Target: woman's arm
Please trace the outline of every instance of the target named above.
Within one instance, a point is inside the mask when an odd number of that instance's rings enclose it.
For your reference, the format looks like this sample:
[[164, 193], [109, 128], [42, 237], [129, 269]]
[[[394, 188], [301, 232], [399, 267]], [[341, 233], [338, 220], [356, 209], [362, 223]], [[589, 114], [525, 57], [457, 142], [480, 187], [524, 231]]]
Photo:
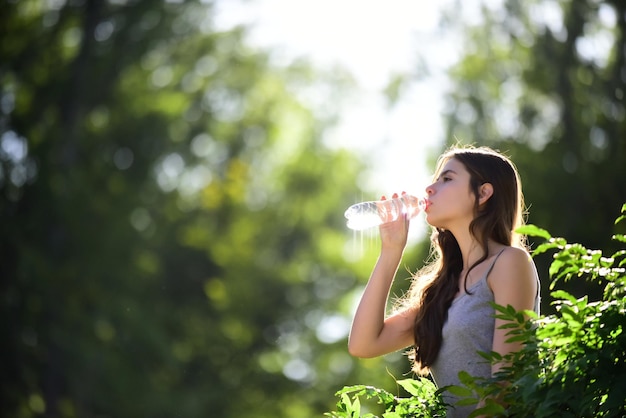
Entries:
[[394, 314], [385, 319], [387, 302], [392, 282], [399, 266], [407, 239], [409, 221], [404, 215], [397, 220], [380, 226], [381, 246], [381, 252], [364, 291], [354, 317], [349, 337], [348, 350], [352, 356], [369, 358], [378, 356], [399, 350], [413, 344], [413, 322], [416, 314], [410, 310]]
[[[517, 311], [528, 310], [533, 310], [538, 289], [538, 277], [535, 265], [530, 255], [524, 249], [509, 247], [501, 256], [501, 260], [497, 262], [489, 278], [489, 283], [494, 295], [494, 302], [501, 306], [513, 306]], [[492, 350], [502, 355], [519, 350], [524, 342], [506, 342], [508, 329], [500, 329], [505, 321], [496, 317]], [[492, 366], [492, 374], [496, 373], [504, 364], [497, 363]]]
[[[513, 306], [517, 311], [526, 310], [533, 310], [538, 289], [538, 276], [533, 260], [527, 252], [519, 248], [511, 247], [506, 249], [494, 267], [488, 278], [489, 285], [494, 295], [494, 302], [501, 306]], [[521, 349], [523, 342], [505, 342], [509, 338], [506, 334], [510, 329], [500, 329], [505, 324], [504, 320], [496, 318], [495, 320], [492, 350], [502, 355]], [[492, 376], [507, 364], [502, 362], [492, 364]], [[477, 405], [477, 409], [483, 407], [486, 400], [482, 399]], [[476, 418], [487, 418], [484, 414]], [[502, 403], [500, 399], [495, 401]]]
[[413, 344], [413, 324], [415, 313], [410, 311], [401, 312], [385, 318], [387, 301], [390, 288], [401, 258], [401, 252], [397, 253], [389, 251], [382, 251], [362, 296], [354, 317], [349, 338], [348, 349], [350, 354], [357, 357], [371, 358], [399, 350]]

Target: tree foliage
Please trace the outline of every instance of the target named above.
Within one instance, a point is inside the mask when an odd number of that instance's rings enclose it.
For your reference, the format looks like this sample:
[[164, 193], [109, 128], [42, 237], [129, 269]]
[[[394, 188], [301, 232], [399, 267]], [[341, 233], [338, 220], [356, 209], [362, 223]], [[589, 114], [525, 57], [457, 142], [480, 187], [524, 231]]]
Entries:
[[[346, 151], [327, 148], [321, 139], [332, 120], [334, 106], [349, 90], [351, 79], [341, 71], [321, 72], [302, 61], [278, 68], [267, 53], [248, 48], [245, 28], [219, 32], [213, 24], [214, 2], [195, 0], [75, 1], [3, 0], [0, 19], [0, 324], [4, 339], [0, 346], [0, 414], [13, 417], [167, 416], [309, 417], [328, 409], [328, 388], [371, 377], [385, 367], [403, 369], [402, 355], [354, 363], [345, 350], [345, 337], [358, 277], [367, 277], [369, 248], [348, 249], [340, 213], [355, 197], [354, 179], [365, 167]], [[616, 203], [624, 197], [624, 11], [622, 2], [554, 2], [563, 13], [561, 30], [529, 13], [543, 2], [508, 3], [504, 15], [485, 8], [486, 24], [467, 28], [470, 52], [454, 72], [458, 84], [450, 103], [450, 134], [476, 142], [495, 141], [514, 155], [526, 183], [532, 221], [565, 236], [600, 247]], [[585, 55], [585, 43], [605, 39], [611, 46], [598, 56]], [[324, 108], [315, 110], [309, 97], [324, 95]], [[499, 98], [509, 98], [512, 106], [499, 106]]]
[[[222, 33], [214, 28], [212, 2], [143, 0], [124, 2], [99, 0], [44, 2], [35, 0], [3, 1], [0, 16], [0, 313], [3, 340], [0, 349], [0, 401], [3, 416], [32, 417], [151, 416], [310, 417], [327, 409], [329, 385], [356, 374], [344, 346], [347, 319], [338, 307], [349, 306], [357, 261], [349, 264], [343, 256], [346, 235], [340, 214], [354, 196], [354, 179], [363, 166], [346, 151], [325, 147], [321, 137], [332, 121], [333, 107], [350, 90], [351, 78], [339, 71], [324, 73], [299, 60], [281, 68], [273, 65], [267, 53], [247, 48], [244, 27]], [[315, 111], [305, 93], [314, 89], [328, 95], [323, 115]]]

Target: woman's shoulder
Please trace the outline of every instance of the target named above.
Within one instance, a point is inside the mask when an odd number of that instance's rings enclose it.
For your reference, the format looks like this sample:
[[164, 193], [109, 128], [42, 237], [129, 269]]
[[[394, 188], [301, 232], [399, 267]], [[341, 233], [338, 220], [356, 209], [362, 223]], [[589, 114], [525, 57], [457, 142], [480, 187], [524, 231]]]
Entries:
[[499, 259], [502, 259], [504, 263], [520, 263], [525, 264], [529, 263], [534, 264], [531, 254], [527, 250], [523, 248], [511, 246], [504, 246], [500, 252], [500, 256]]
[[534, 309], [539, 291], [539, 283], [537, 271], [533, 260], [530, 254], [525, 250], [521, 248], [511, 247], [506, 247], [495, 264], [492, 273], [488, 278], [488, 285], [493, 293], [495, 303], [502, 306], [512, 305], [516, 310], [530, 310]]
[[488, 279], [492, 288], [499, 284], [508, 285], [512, 282], [518, 285], [523, 284], [534, 286], [537, 280], [537, 271], [532, 257], [528, 251], [523, 248], [508, 246], [502, 249], [494, 265], [491, 273]]

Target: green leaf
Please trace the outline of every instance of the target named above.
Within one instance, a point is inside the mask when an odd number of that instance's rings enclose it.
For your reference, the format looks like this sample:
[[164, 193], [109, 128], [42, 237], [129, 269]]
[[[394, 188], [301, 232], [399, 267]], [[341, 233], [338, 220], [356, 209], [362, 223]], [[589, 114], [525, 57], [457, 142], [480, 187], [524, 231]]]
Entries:
[[559, 260], [554, 260], [551, 264], [549, 269], [549, 273], [551, 277], [554, 277], [564, 265], [565, 263]]
[[501, 415], [505, 413], [505, 410], [503, 406], [490, 399], [487, 399], [486, 403], [482, 408], [478, 408], [469, 415], [470, 418], [481, 416], [488, 416], [492, 417]]
[[353, 403], [352, 406], [352, 416], [355, 417], [360, 417], [361, 415], [361, 405], [360, 400], [359, 398], [355, 398]]
[[452, 385], [447, 388], [447, 389], [450, 393], [458, 397], [465, 398], [474, 396], [474, 392], [470, 389], [464, 386]]
[[506, 323], [498, 327], [500, 329], [506, 329], [519, 328], [519, 324], [518, 323], [508, 322], [510, 323]]
[[577, 304], [577, 299], [572, 295], [566, 291], [564, 290], [558, 290], [551, 292], [551, 296], [555, 299], [563, 299], [569, 301], [573, 304]]
[[509, 343], [514, 342], [522, 342], [527, 341], [528, 337], [525, 335], [517, 335], [506, 339], [505, 342]]
[[502, 360], [502, 355], [499, 353], [494, 351], [486, 352], [478, 351], [478, 354], [482, 357], [491, 362], [496, 362]]
[[524, 310], [523, 313], [530, 319], [535, 320], [539, 318], [539, 314], [533, 310]]
[[[612, 238], [613, 240], [621, 242], [626, 243], [626, 235], [622, 234], [615, 234], [617, 235], [613, 235]], [[623, 217], [626, 218], [626, 216]]]
[[478, 403], [478, 399], [474, 398], [470, 398], [469, 397], [461, 399], [454, 403], [455, 406], [466, 406], [475, 405]]
[[537, 255], [541, 254], [547, 251], [559, 247], [553, 243], [543, 243], [533, 250], [532, 253], [533, 257]]
[[561, 305], [560, 308], [560, 312], [563, 317], [570, 320], [571, 321], [577, 323], [581, 323], [582, 319], [580, 313], [576, 311], [570, 307], [566, 305]]
[[472, 384], [474, 383], [476, 379], [466, 371], [462, 370], [458, 374], [459, 381], [464, 384]]
[[354, 385], [350, 386], [346, 386], [336, 392], [337, 397], [338, 396], [342, 394], [355, 392], [358, 391], [364, 391], [366, 390], [368, 386], [364, 385]]
[[414, 379], [403, 379], [403, 380], [396, 381], [400, 386], [410, 394], [414, 396], [417, 396], [421, 394], [421, 392], [418, 381]]
[[531, 224], [529, 224], [524, 226], [517, 228], [515, 232], [523, 235], [539, 237], [543, 238], [549, 241], [552, 237], [548, 231]]
[[340, 406], [338, 403], [339, 409], [339, 410], [347, 412], [351, 412], [352, 410], [352, 402], [350, 398], [347, 394], [342, 394], [340, 397]]

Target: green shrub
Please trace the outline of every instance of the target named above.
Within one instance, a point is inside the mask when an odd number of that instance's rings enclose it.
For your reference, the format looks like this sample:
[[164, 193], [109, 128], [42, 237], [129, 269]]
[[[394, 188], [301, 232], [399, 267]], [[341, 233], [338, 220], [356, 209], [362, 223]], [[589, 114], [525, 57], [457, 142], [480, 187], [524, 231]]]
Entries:
[[364, 385], [348, 386], [337, 392], [340, 400], [337, 404], [337, 411], [326, 413], [325, 416], [336, 418], [372, 418], [376, 417], [375, 413], [362, 411], [361, 396], [368, 400], [373, 400], [384, 408], [383, 418], [392, 418], [411, 417], [418, 418], [445, 417], [445, 406], [441, 398], [441, 391], [438, 391], [433, 382], [426, 378], [396, 380], [396, 383], [408, 393], [409, 397], [398, 397], [382, 389]]
[[[479, 399], [487, 400], [470, 417], [481, 415], [511, 417], [626, 417], [626, 298], [626, 250], [622, 249], [607, 257], [601, 250], [590, 250], [579, 244], [568, 244], [564, 238], [554, 238], [546, 230], [530, 225], [519, 230], [524, 234], [545, 239], [534, 251], [533, 255], [555, 251], [550, 268], [550, 289], [556, 314], [539, 317], [532, 312], [517, 312], [511, 306], [505, 307], [495, 305], [498, 317], [508, 320], [509, 338], [526, 342], [522, 349], [503, 358], [496, 353], [480, 353], [489, 361], [505, 361], [508, 366], [503, 368], [494, 376], [488, 379], [474, 377], [464, 372], [460, 372], [461, 386], [447, 387], [437, 390], [429, 379], [397, 381], [411, 395], [405, 398], [396, 397], [379, 389], [363, 386], [347, 387], [336, 393], [340, 398], [336, 411], [325, 415], [336, 418], [351, 417], [376, 417], [371, 413], [361, 414], [360, 397], [376, 400], [386, 408], [380, 417], [436, 417], [445, 415], [441, 394], [445, 390], [460, 396], [462, 404], [477, 404]], [[586, 280], [599, 284], [604, 288], [602, 300], [589, 302], [588, 297], [576, 298], [566, 291], [555, 288], [558, 284], [575, 278]], [[626, 221], [626, 203], [615, 223]], [[620, 234], [611, 237], [617, 242], [626, 243], [626, 235]]]

